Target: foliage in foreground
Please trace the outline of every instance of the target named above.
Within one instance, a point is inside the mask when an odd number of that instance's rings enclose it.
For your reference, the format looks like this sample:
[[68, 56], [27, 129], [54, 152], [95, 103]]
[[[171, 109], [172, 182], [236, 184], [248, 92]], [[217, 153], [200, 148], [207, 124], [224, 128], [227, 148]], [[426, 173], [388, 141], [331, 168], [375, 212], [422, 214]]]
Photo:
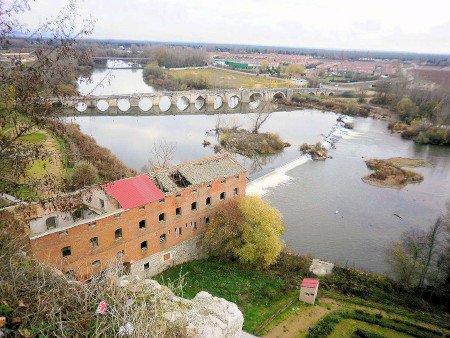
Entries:
[[232, 259], [237, 259], [242, 263], [251, 265], [258, 268], [264, 268], [273, 264], [283, 248], [283, 243], [280, 237], [284, 231], [284, 226], [282, 218], [279, 212], [259, 197], [255, 196], [246, 196], [226, 201], [211, 217], [211, 221], [207, 229], [204, 239], [205, 244], [209, 251], [212, 255]]

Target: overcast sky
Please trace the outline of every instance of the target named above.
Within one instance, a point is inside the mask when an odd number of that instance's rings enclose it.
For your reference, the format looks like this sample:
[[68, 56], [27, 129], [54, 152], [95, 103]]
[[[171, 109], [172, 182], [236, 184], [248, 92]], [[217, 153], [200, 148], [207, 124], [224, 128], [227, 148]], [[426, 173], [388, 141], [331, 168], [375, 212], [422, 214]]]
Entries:
[[[301, 47], [370, 50], [385, 50], [436, 53], [450, 53], [450, 0], [378, 0], [372, 1], [358, 0], [222, 0], [84, 0], [79, 3], [83, 13], [89, 13], [97, 20], [92, 38], [101, 38], [164, 41], [230, 43]], [[36, 0], [32, 5], [32, 10], [21, 17], [31, 29], [47, 18], [55, 15], [65, 2], [61, 0]]]

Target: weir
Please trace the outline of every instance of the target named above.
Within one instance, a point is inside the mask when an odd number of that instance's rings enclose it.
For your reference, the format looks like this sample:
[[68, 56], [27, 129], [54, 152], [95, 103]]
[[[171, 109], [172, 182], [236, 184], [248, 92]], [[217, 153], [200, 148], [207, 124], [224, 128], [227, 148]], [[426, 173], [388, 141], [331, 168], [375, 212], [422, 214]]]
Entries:
[[269, 88], [265, 89], [233, 89], [211, 90], [169, 91], [159, 91], [151, 93], [97, 96], [80, 96], [63, 99], [63, 105], [69, 109], [74, 109], [76, 114], [81, 115], [140, 115], [192, 113], [221, 112], [242, 112], [248, 108], [249, 111], [261, 109], [264, 103], [271, 102], [277, 99], [290, 99], [295, 94], [305, 94], [319, 96], [332, 96], [340, 93], [341, 89], [309, 88]]

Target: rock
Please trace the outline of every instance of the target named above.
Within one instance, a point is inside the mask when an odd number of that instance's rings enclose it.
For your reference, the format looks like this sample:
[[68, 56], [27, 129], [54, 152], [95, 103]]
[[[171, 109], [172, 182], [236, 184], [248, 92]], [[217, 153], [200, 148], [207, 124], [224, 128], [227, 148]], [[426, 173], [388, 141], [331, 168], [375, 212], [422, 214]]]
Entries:
[[128, 289], [135, 291], [140, 288], [150, 295], [153, 294], [159, 301], [163, 310], [162, 316], [169, 327], [179, 328], [182, 337], [197, 338], [209, 337], [214, 338], [240, 338], [242, 333], [242, 328], [244, 320], [242, 313], [236, 305], [224, 299], [213, 296], [207, 292], [203, 291], [199, 292], [191, 301], [174, 295], [169, 288], [162, 286], [154, 280], [146, 279], [139, 281], [130, 276], [125, 276], [120, 278], [121, 284]]
[[324, 276], [332, 273], [332, 270], [334, 266], [334, 264], [317, 259], [313, 259], [312, 263], [309, 270], [313, 273], [318, 276]]

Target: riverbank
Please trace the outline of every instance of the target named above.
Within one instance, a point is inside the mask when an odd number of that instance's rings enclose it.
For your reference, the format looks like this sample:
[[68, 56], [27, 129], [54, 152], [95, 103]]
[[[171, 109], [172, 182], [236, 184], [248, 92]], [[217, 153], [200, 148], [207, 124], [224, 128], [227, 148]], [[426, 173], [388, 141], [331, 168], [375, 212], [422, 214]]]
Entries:
[[[283, 253], [274, 265], [265, 270], [250, 269], [235, 262], [207, 259], [189, 262], [167, 270], [156, 277], [160, 283], [167, 284], [183, 278], [184, 286], [179, 292], [186, 298], [193, 298], [198, 291], [202, 290], [236, 303], [244, 314], [244, 330], [259, 335], [268, 333], [269, 337], [275, 337], [274, 332], [283, 333], [283, 337], [296, 337], [300, 334], [307, 335], [309, 326], [313, 326], [324, 316], [336, 310], [349, 308], [356, 309], [363, 307], [367, 311], [385, 314], [389, 313], [396, 318], [423, 326], [431, 326], [436, 330], [444, 334], [449, 332], [450, 315], [437, 305], [432, 304], [419, 297], [413, 290], [408, 290], [384, 276], [364, 273], [355, 269], [336, 267], [332, 275], [320, 277], [319, 297], [317, 305], [307, 305], [298, 301], [298, 285], [302, 278], [310, 276], [309, 267], [311, 262], [310, 258]], [[310, 321], [301, 314], [306, 311], [311, 314]], [[301, 327], [298, 326], [300, 320], [305, 321]], [[373, 323], [369, 323], [373, 329]]]

